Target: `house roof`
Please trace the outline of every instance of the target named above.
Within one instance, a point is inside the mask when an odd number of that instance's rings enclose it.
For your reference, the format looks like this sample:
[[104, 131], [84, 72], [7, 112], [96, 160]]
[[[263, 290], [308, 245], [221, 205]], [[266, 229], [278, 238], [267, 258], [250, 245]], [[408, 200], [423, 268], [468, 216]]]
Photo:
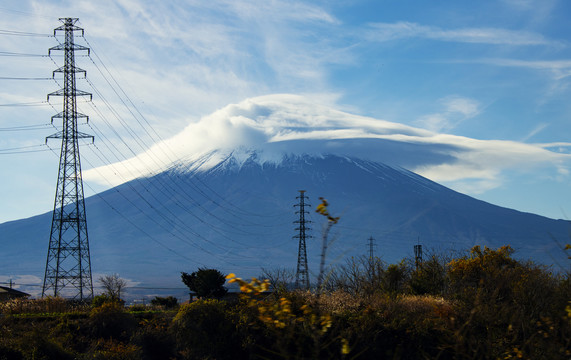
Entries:
[[31, 295], [29, 294], [12, 288], [1, 286], [0, 287], [0, 295], [4, 294], [8, 294], [12, 296], [21, 297], [26, 297]]

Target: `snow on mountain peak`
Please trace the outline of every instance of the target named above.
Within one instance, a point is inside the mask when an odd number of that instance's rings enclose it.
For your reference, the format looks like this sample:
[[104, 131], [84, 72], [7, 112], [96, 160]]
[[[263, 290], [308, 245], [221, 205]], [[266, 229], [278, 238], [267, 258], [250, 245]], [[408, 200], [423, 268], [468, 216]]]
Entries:
[[348, 113], [320, 103], [320, 97], [285, 94], [276, 94], [250, 98], [236, 104], [231, 104], [187, 126], [183, 131], [171, 138], [153, 146], [144, 153], [120, 163], [86, 171], [85, 178], [92, 181], [105, 181], [117, 184], [130, 180], [137, 174], [150, 174], [157, 173], [178, 164], [199, 161], [201, 170], [205, 170], [214, 166], [231, 154], [239, 162], [250, 157], [251, 152], [256, 152], [256, 161], [277, 163], [286, 155], [318, 155], [329, 154], [363, 159], [405, 168], [436, 181], [454, 181], [466, 179], [477, 179], [488, 180], [497, 178], [504, 169], [531, 170], [541, 166], [558, 168], [567, 164], [571, 159], [571, 155], [552, 152], [544, 146], [509, 141], [479, 140], [453, 135], [435, 133], [430, 131], [392, 122]]

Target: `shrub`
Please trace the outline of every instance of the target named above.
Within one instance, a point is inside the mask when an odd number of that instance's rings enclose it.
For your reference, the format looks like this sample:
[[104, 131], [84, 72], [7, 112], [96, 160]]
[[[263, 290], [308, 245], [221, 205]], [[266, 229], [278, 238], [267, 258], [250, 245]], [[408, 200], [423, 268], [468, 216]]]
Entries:
[[70, 360], [74, 359], [73, 353], [64, 348], [58, 343], [52, 339], [50, 339], [46, 333], [36, 329], [29, 333], [22, 339], [21, 349], [27, 359], [49, 360], [53, 359]]
[[[249, 329], [253, 328], [259, 330], [256, 337], [248, 337], [247, 346], [251, 352], [261, 358], [274, 358], [278, 355], [283, 358], [332, 358], [332, 353], [338, 354], [341, 347], [340, 343], [343, 339], [331, 336], [329, 331], [333, 324], [333, 318], [331, 314], [321, 311], [317, 305], [317, 301], [321, 298], [318, 292], [312, 300], [311, 305], [304, 301], [307, 294], [302, 292], [281, 292], [280, 297], [264, 295], [270, 285], [269, 280], [261, 281], [255, 278], [249, 283], [231, 273], [227, 277], [230, 283], [239, 283], [241, 292], [240, 301], [242, 313], [249, 322]], [[244, 325], [242, 316], [240, 324]], [[250, 330], [250, 334], [255, 333]]]
[[382, 281], [385, 271], [383, 262], [378, 258], [368, 258], [363, 256], [361, 257], [352, 257], [343, 265], [335, 267], [325, 278], [323, 286], [325, 290], [332, 292], [339, 290], [352, 294], [371, 294], [382, 289]]
[[435, 358], [446, 359], [450, 358], [447, 351], [441, 351], [440, 345], [448, 343], [450, 336], [446, 328], [447, 319], [452, 313], [452, 306], [445, 299], [429, 296], [421, 296], [378, 294], [368, 298], [367, 307], [351, 314], [344, 314], [343, 319], [344, 323], [340, 335], [349, 341], [352, 350], [350, 354], [359, 354], [357, 358], [368, 359], [430, 359]]
[[236, 332], [236, 327], [232, 320], [228, 311], [226, 303], [213, 299], [208, 299], [204, 300], [199, 300], [189, 304], [182, 305], [173, 321], [173, 330], [175, 333], [177, 348], [184, 359], [201, 359], [205, 358], [226, 359], [233, 359], [238, 358], [241, 352], [240, 344]]
[[140, 325], [130, 341], [140, 348], [140, 359], [145, 360], [153, 360], [174, 359], [176, 356], [176, 345], [173, 332], [169, 327], [172, 319], [170, 314], [160, 313], [155, 313], [140, 321]]
[[24, 355], [18, 350], [8, 347], [1, 345], [0, 346], [0, 359], [3, 360], [24, 360]]
[[[569, 345], [568, 326], [562, 320], [564, 303], [559, 300], [560, 281], [545, 268], [530, 262], [519, 262], [511, 257], [513, 250], [507, 245], [496, 250], [475, 246], [468, 255], [450, 262], [448, 273], [450, 280], [450, 296], [457, 300], [461, 318], [456, 331], [458, 352], [483, 357], [493, 358], [507, 356], [516, 356], [553, 358], [558, 351]], [[544, 328], [555, 330], [556, 327], [562, 328], [560, 332], [554, 331], [549, 332]], [[541, 339], [552, 337], [548, 342]]]
[[128, 338], [130, 333], [136, 326], [136, 321], [134, 317], [125, 311], [124, 307], [115, 302], [107, 302], [98, 307], [93, 308], [89, 316], [89, 324], [93, 335], [97, 337], [104, 338], [124, 339]]
[[88, 311], [89, 305], [85, 302], [65, 299], [60, 297], [47, 297], [39, 299], [15, 299], [3, 302], [0, 302], [0, 313], [7, 314], [36, 314], [59, 313], [72, 313]]
[[111, 339], [106, 340], [101, 340], [96, 342], [93, 348], [88, 355], [87, 358], [95, 360], [136, 360], [140, 359], [140, 348], [136, 345], [125, 343]]
[[141, 312], [148, 311], [149, 309], [146, 305], [142, 304], [136, 304], [129, 307], [129, 309], [130, 312]]
[[158, 297], [158, 296], [151, 300], [151, 304], [154, 306], [158, 306], [163, 308], [166, 309], [173, 309], [177, 307], [178, 305], [178, 299], [172, 296], [164, 297]]
[[410, 269], [403, 260], [398, 264], [392, 264], [388, 266], [384, 274], [383, 273], [382, 284], [383, 290], [393, 295], [404, 292], [405, 286], [410, 276]]
[[444, 292], [447, 282], [446, 266], [443, 260], [436, 255], [431, 255], [428, 260], [421, 263], [411, 274], [409, 282], [410, 289], [413, 294], [418, 295], [430, 294], [431, 295], [440, 295]]
[[124, 306], [125, 302], [125, 301], [119, 298], [111, 296], [105, 293], [104, 294], [98, 295], [94, 297], [91, 303], [93, 307], [99, 307], [105, 304], [111, 303], [116, 304], [119, 306]]

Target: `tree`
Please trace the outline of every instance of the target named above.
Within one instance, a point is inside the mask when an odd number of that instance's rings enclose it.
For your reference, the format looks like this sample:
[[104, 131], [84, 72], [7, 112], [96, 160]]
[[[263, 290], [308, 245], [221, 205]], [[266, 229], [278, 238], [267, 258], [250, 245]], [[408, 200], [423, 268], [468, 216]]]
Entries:
[[113, 299], [120, 299], [121, 294], [121, 290], [127, 286], [127, 282], [123, 279], [119, 277], [117, 273], [110, 275], [106, 275], [99, 277], [99, 281], [102, 285], [105, 290], [105, 293]]
[[199, 268], [199, 270], [190, 274], [183, 272], [181, 274], [181, 279], [186, 286], [199, 297], [204, 298], [220, 298], [227, 293], [227, 289], [223, 286], [226, 281], [225, 275], [215, 269]]
[[436, 295], [440, 295], [444, 293], [447, 283], [447, 268], [446, 264], [449, 263], [443, 255], [432, 254], [428, 259], [417, 265], [416, 269], [412, 271], [409, 283], [410, 289], [413, 294], [422, 295], [427, 294]]
[[272, 288], [277, 291], [286, 291], [295, 280], [295, 270], [288, 268], [278, 268], [270, 270], [271, 269], [262, 268], [262, 274], [261, 278], [269, 280]]

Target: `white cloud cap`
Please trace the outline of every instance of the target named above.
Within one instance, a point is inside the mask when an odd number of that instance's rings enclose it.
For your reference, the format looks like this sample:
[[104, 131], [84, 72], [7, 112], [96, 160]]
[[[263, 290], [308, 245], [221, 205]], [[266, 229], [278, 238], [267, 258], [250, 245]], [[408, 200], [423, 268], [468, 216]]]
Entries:
[[[237, 104], [231, 104], [187, 126], [181, 133], [153, 147], [145, 153], [117, 164], [86, 171], [84, 176], [90, 180], [105, 181], [117, 184], [133, 179], [138, 174], [154, 174], [180, 163], [190, 163], [210, 154], [207, 162], [201, 164], [201, 169], [208, 169], [232, 153], [237, 157], [240, 152], [242, 158], [255, 150], [259, 162], [278, 162], [286, 155], [314, 155], [331, 154], [356, 157], [406, 168], [437, 182], [461, 182], [465, 180], [472, 180], [470, 188], [473, 193], [501, 185], [501, 173], [505, 170], [534, 171], [541, 167], [565, 176], [571, 155], [550, 151], [549, 144], [535, 145], [512, 141], [490, 140], [478, 140], [465, 137], [439, 133], [378, 119], [350, 114], [319, 103], [327, 97], [306, 95], [275, 94], [247, 99]], [[448, 112], [458, 113], [464, 116], [473, 116], [480, 111], [477, 103], [461, 98], [452, 98], [442, 101]]]

